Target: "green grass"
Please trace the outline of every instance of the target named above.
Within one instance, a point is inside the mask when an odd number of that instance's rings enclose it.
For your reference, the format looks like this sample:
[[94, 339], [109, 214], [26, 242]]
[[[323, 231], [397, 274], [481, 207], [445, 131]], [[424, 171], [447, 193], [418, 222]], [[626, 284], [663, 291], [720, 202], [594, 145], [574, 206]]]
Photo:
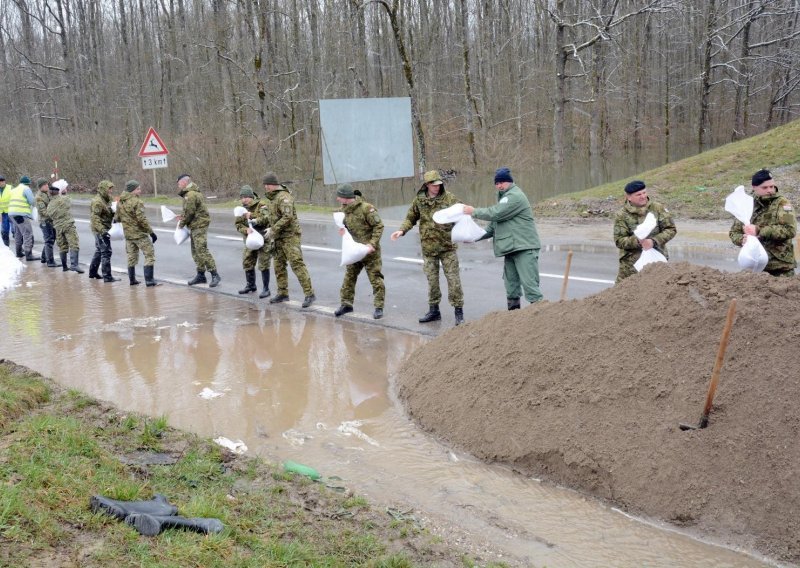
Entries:
[[800, 183], [800, 119], [744, 140], [724, 145], [709, 151], [644, 172], [626, 179], [546, 200], [535, 207], [539, 216], [610, 216], [623, 202], [623, 186], [633, 179], [645, 180], [649, 192], [679, 216], [702, 219], [728, 218], [729, 214], [724, 212], [724, 198], [738, 185], [750, 186], [749, 180], [754, 172], [764, 167], [771, 169], [781, 190], [792, 199], [797, 196]]
[[[66, 391], [23, 368], [1, 361], [0, 365], [0, 566], [61, 565], [136, 567], [186, 566], [221, 567], [304, 566], [343, 567], [479, 566], [472, 558], [447, 546], [412, 519], [396, 520], [360, 496], [333, 491], [302, 476], [292, 476], [259, 459], [235, 456], [212, 442], [169, 427], [166, 417], [150, 418], [122, 413], [75, 390]], [[90, 495], [99, 494], [122, 500], [150, 499], [156, 492], [166, 495], [185, 517], [215, 517], [227, 527], [221, 534], [208, 536], [171, 529], [156, 537], [140, 537], [134, 529], [106, 515], [92, 513], [88, 507]], [[178, 460], [172, 465], [128, 465], [130, 457], [152, 449], [170, 454]]]

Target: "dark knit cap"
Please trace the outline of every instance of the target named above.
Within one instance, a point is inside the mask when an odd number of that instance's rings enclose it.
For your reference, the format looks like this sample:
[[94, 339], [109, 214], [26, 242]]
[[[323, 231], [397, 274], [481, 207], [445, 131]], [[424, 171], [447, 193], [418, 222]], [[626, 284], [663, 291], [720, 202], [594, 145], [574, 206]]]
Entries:
[[337, 197], [349, 199], [355, 198], [355, 192], [351, 184], [341, 184], [337, 189], [336, 193]]
[[190, 174], [186, 173], [181, 173], [177, 178], [176, 182], [178, 182], [185, 177], [191, 177]]
[[644, 182], [640, 180], [635, 180], [628, 183], [624, 188], [625, 194], [633, 194], [645, 189], [647, 188]]
[[272, 172], [268, 172], [264, 177], [263, 180], [263, 184], [266, 185], [281, 185], [277, 178], [276, 174]]
[[2, 174], [0, 174], [0, 181], [5, 181], [6, 179], [4, 175]]
[[495, 171], [494, 182], [495, 184], [503, 182], [509, 182], [513, 183], [513, 178], [512, 178], [510, 169], [506, 167], [501, 167]]
[[255, 194], [251, 186], [247, 185], [243, 185], [240, 190], [239, 194], [240, 198], [245, 197], [254, 198]]
[[125, 185], [125, 191], [130, 192], [132, 192], [141, 185], [140, 184], [137, 180], [128, 180]]
[[761, 185], [765, 182], [769, 180], [773, 179], [771, 173], [765, 169], [761, 169], [754, 174], [751, 181], [753, 188]]
[[39, 178], [38, 180], [37, 178], [36, 185], [37, 189], [42, 187], [42, 186], [47, 184], [49, 183], [47, 179], [43, 178]]
[[23, 184], [30, 184], [31, 182], [30, 178], [26, 175], [25, 175], [20, 178], [20, 183]]

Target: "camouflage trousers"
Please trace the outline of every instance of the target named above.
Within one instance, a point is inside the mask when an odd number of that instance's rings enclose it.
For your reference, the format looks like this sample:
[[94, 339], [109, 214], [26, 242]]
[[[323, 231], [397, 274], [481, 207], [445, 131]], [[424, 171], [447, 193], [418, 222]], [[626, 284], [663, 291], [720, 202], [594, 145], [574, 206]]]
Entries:
[[637, 272], [634, 265], [641, 255], [641, 253], [637, 254], [627, 254], [624, 258], [620, 258], [618, 272], [615, 283], [618, 283], [624, 279], [637, 274]]
[[198, 273], [209, 271], [216, 271], [216, 263], [208, 248], [208, 240], [207, 235], [208, 231], [208, 227], [190, 229], [191, 254]]
[[[270, 260], [273, 254], [273, 244], [269, 241], [265, 241], [265, 244], [260, 249], [254, 250], [250, 250], [245, 246], [242, 257], [242, 266], [245, 271], [255, 269], [257, 264], [258, 271], [262, 272], [270, 269]], [[246, 238], [242, 240], [246, 241]]]
[[299, 237], [291, 237], [274, 241], [274, 255], [273, 265], [278, 288], [277, 293], [280, 294], [288, 295], [288, 276], [287, 263], [290, 265], [306, 296], [314, 294], [310, 277], [302, 256], [301, 242]]
[[375, 308], [384, 308], [385, 292], [384, 277], [382, 273], [382, 258], [379, 250], [369, 254], [362, 261], [347, 265], [343, 282], [340, 292], [341, 304], [353, 307], [355, 292], [355, 288], [358, 276], [363, 268], [365, 271], [373, 289], [373, 302]]
[[538, 284], [540, 279], [538, 264], [539, 249], [527, 249], [509, 254], [504, 256], [504, 272], [503, 276], [506, 290], [506, 299], [517, 299], [521, 297], [523, 291], [528, 302], [533, 303], [544, 299]]
[[127, 267], [134, 267], [138, 263], [139, 251], [141, 251], [144, 257], [144, 266], [153, 266], [155, 262], [155, 254], [153, 244], [149, 235], [135, 239], [126, 239]]
[[71, 250], [79, 251], [79, 237], [74, 223], [65, 228], [60, 228], [56, 227], [56, 237], [55, 242], [60, 252], [65, 253]]
[[442, 297], [439, 278], [439, 266], [441, 264], [448, 286], [448, 299], [450, 304], [454, 307], [463, 307], [464, 303], [463, 291], [460, 279], [459, 263], [456, 251], [447, 251], [434, 256], [423, 256], [424, 263], [423, 269], [428, 281], [428, 301], [429, 305], [438, 305]]

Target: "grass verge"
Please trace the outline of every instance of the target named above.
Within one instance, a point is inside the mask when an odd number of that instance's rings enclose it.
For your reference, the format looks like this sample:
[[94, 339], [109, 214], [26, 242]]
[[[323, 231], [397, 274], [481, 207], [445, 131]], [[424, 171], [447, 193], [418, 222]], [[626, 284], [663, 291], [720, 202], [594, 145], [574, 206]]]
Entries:
[[[415, 566], [504, 566], [481, 561], [447, 546], [408, 515], [378, 510], [362, 497], [296, 476], [255, 458], [237, 456], [209, 441], [168, 427], [166, 417], [152, 419], [120, 412], [112, 406], [62, 388], [25, 368], [0, 359], [0, 566], [131, 566], [146, 567], [173, 566], [232, 567], [296, 566], [401, 568]], [[88, 500], [94, 493], [121, 500], [148, 499], [161, 492], [187, 517], [211, 517], [220, 519], [226, 527], [222, 533], [210, 536], [170, 529], [155, 537], [140, 536], [133, 528], [106, 515], [91, 513]], [[154, 465], [156, 456], [171, 465]]]

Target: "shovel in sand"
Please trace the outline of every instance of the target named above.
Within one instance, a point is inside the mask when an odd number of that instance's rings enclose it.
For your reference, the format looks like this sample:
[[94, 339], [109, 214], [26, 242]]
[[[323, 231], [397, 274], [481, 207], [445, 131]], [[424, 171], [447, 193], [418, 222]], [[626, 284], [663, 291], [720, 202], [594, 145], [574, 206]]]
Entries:
[[678, 425], [682, 431], [701, 429], [708, 427], [709, 416], [718, 382], [731, 330], [736, 309], [736, 299], [732, 299], [728, 309], [726, 321], [723, 330], [717, 355], [713, 369], [704, 408], [698, 426], [681, 423]]

